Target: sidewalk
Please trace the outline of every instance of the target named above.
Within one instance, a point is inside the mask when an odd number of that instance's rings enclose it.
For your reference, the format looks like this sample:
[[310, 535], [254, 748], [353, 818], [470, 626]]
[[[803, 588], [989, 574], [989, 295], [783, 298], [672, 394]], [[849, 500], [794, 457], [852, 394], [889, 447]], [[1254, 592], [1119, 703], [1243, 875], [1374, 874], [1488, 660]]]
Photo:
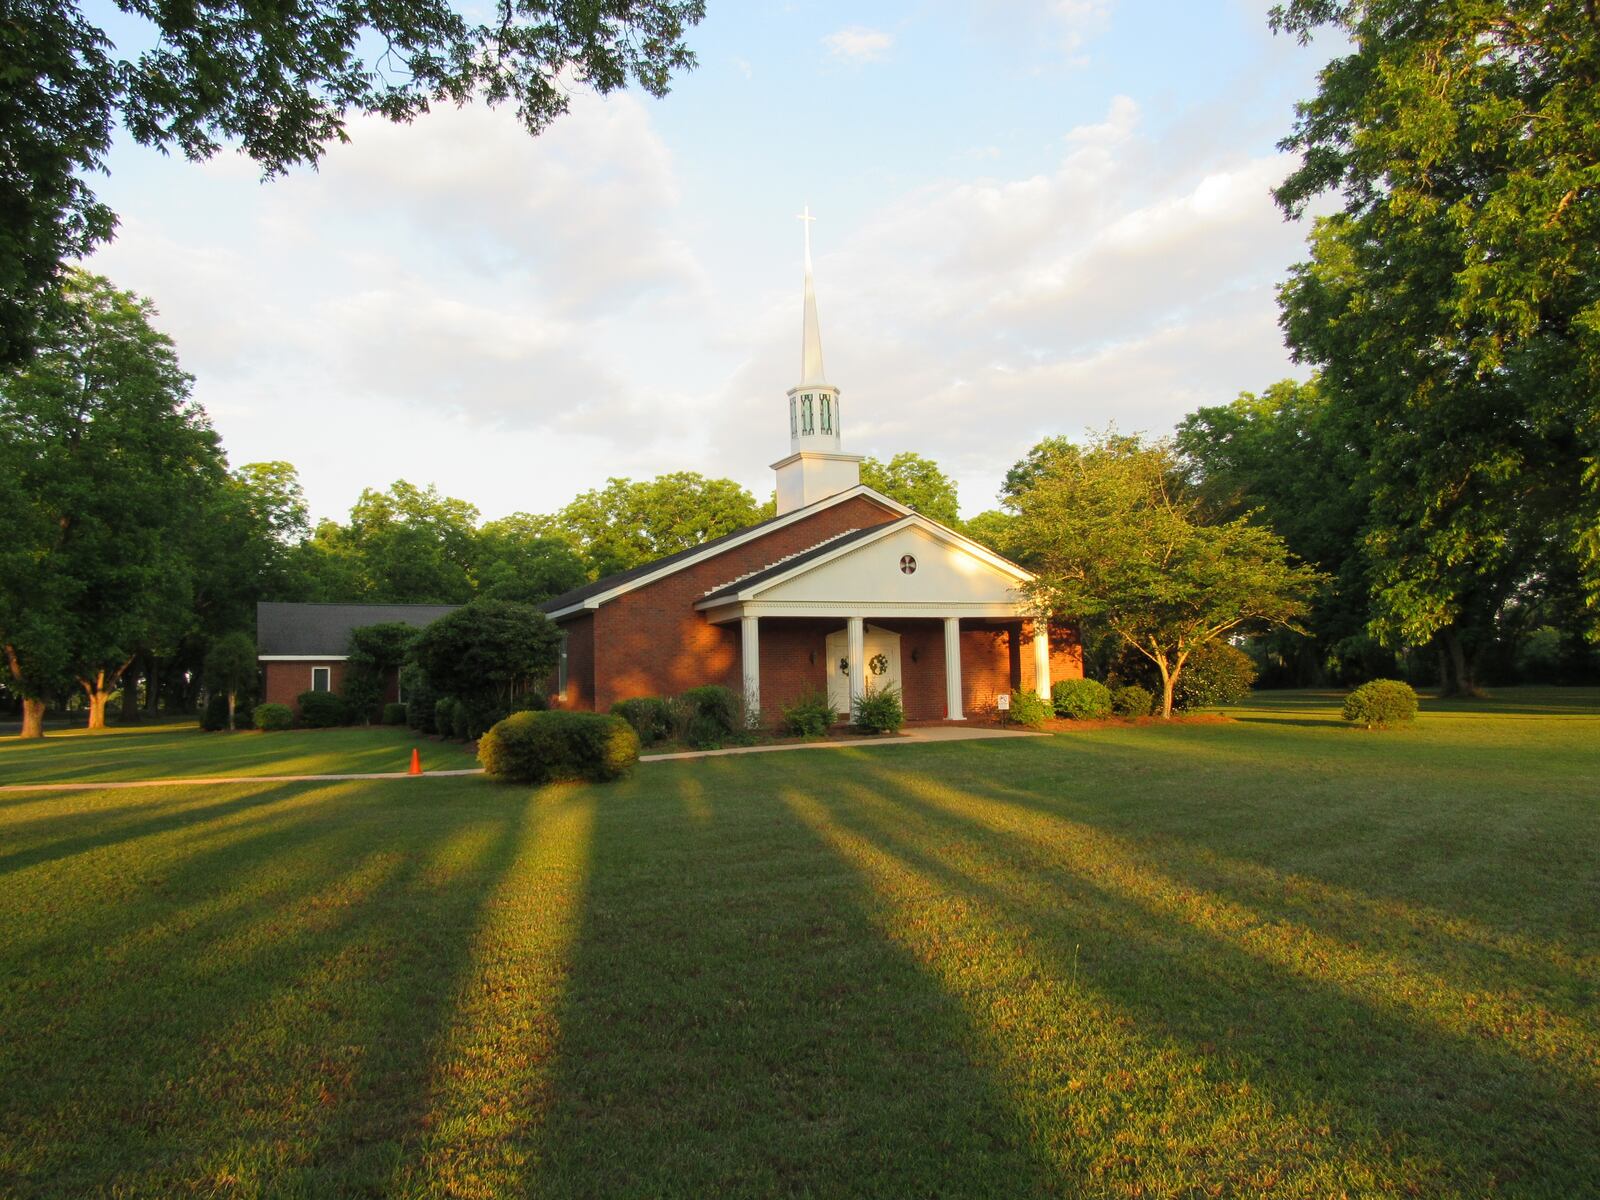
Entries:
[[[950, 724], [915, 727], [897, 735], [728, 748], [640, 756], [641, 763], [794, 750], [869, 748], [926, 743], [1041, 736], [1033, 731], [987, 727], [965, 727]], [[188, 777], [123, 781], [32, 783], [0, 786], [0, 794], [34, 791], [93, 791], [115, 789], [164, 787], [180, 785], [206, 786], [303, 782], [332, 782], [482, 775], [482, 768], [426, 771], [422, 776], [412, 776], [407, 772], [293, 775], [255, 775], [224, 777]]]

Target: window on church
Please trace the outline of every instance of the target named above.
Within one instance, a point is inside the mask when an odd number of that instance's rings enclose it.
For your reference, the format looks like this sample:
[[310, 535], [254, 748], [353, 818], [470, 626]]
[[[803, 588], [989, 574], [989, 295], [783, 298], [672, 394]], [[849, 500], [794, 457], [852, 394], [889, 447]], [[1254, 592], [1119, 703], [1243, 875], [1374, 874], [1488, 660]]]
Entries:
[[802, 433], [809, 434], [814, 433], [814, 421], [813, 398], [810, 394], [804, 397], [802, 411]]
[[566, 697], [568, 681], [568, 635], [566, 631], [561, 631], [559, 642], [556, 697], [564, 701]]
[[797, 436], [798, 431], [797, 424], [797, 403], [795, 399], [790, 397], [790, 413], [791, 437]]
[[821, 431], [826, 434], [832, 432], [831, 398], [824, 394], [821, 398]]
[[331, 667], [312, 667], [312, 691], [325, 693], [331, 691]]

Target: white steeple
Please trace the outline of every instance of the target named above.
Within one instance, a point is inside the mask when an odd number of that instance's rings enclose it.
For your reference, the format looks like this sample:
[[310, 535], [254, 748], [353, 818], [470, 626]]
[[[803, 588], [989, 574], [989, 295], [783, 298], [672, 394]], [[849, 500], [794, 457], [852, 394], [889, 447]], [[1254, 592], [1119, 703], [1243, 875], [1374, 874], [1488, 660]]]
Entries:
[[798, 219], [804, 223], [804, 285], [803, 318], [802, 370], [801, 387], [826, 386], [814, 287], [811, 247], [811, 224], [817, 219], [810, 215], [808, 205]]
[[808, 207], [799, 216], [804, 228], [804, 278], [801, 383], [788, 391], [791, 456], [773, 465], [778, 474], [777, 509], [779, 514], [804, 506], [859, 484], [859, 457], [842, 453], [840, 390], [826, 382], [813, 278], [810, 229], [813, 218]]

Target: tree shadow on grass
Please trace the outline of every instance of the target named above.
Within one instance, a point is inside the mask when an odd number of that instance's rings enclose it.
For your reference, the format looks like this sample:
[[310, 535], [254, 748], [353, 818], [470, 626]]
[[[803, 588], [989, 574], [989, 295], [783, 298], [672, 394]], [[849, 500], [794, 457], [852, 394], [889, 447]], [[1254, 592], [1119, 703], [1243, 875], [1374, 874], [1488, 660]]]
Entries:
[[[1091, 870], [1019, 829], [997, 828], [982, 796], [932, 799], [879, 774], [869, 785], [878, 795], [829, 800], [828, 821], [929, 882], [922, 905], [962, 915], [941, 954], [992, 953], [995, 945], [1029, 959], [1049, 1004], [1070, 974], [1104, 1003], [1108, 1021], [1127, 1017], [1144, 1042], [1139, 1060], [1171, 1045], [1183, 1060], [1173, 1072], [1142, 1081], [1133, 1062], [1128, 1088], [1146, 1092], [1129, 1106], [1147, 1119], [1129, 1186], [1163, 1175], [1187, 1186], [1235, 1188], [1267, 1171], [1282, 1194], [1426, 1192], [1574, 1195], [1592, 1190], [1600, 1175], [1600, 1120], [1594, 1104], [1593, 1027], [1569, 1017], [1567, 1032], [1581, 1040], [1552, 1061], [1522, 1048], [1523, 1028], [1447, 1029], [1415, 999], [1339, 975], [1340, 939], [1296, 939], [1289, 914], [1249, 911], [1258, 896], [1188, 895], [1155, 864], [1107, 859], [1105, 847], [1078, 849], [1100, 858]], [[1203, 1112], [1243, 1089], [1256, 1088], [1269, 1102], [1254, 1118], [1254, 1139], [1208, 1157], [1172, 1162], [1187, 1107]], [[1210, 1078], [1214, 1093], [1174, 1101], [1176, 1082], [1190, 1071]], [[1084, 1069], [1081, 1064], [1041, 1062], [1036, 1042], [1017, 1051], [1034, 1074]], [[1223, 907], [1253, 918], [1232, 930], [1207, 918]], [[1037, 1126], [1058, 1116], [1043, 1106], [1032, 1115]], [[1463, 989], [1463, 1003], [1490, 999]], [[1124, 1129], [1130, 1152], [1142, 1136]]]
[[0, 1078], [8, 1098], [0, 1122], [0, 1188], [8, 1195], [238, 1191], [278, 1194], [379, 1194], [427, 1118], [428, 1078], [487, 898], [495, 891], [523, 835], [527, 801], [439, 780], [430, 788], [276, 785], [190, 815], [189, 842], [173, 848], [176, 829], [148, 830], [145, 840], [47, 864], [48, 876], [15, 872], [0, 891], [9, 926], [49, 925], [45, 938], [0, 939], [0, 973], [10, 984], [0, 1004]]
[[561, 1012], [552, 1109], [537, 1184], [550, 1194], [588, 1196], [826, 1195], [830, 1196], [1041, 1195], [1056, 1192], [1058, 1180], [977, 1058], [981, 1051], [960, 1009], [876, 924], [870, 891], [819, 837], [769, 791], [749, 793], [750, 772], [724, 759], [653, 770], [655, 788], [670, 787], [668, 799], [608, 796], [596, 810], [590, 883]]

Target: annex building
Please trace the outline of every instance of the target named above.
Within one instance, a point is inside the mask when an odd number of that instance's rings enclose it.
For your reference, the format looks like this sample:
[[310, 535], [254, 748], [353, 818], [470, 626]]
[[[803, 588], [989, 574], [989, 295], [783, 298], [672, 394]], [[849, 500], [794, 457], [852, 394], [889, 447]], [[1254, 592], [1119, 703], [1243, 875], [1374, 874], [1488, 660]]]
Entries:
[[[1021, 590], [1030, 577], [1022, 567], [860, 483], [859, 456], [845, 452], [842, 391], [826, 380], [807, 226], [800, 382], [787, 391], [788, 453], [771, 465], [776, 474], [776, 515], [764, 522], [556, 596], [541, 607], [563, 633], [561, 663], [549, 691], [556, 706], [604, 711], [619, 699], [673, 694], [710, 682], [741, 690], [751, 708], [771, 714], [808, 691], [826, 691], [837, 711], [848, 714], [852, 695], [898, 687], [909, 720], [963, 719], [969, 713], [994, 711], [998, 696], [1020, 688], [1048, 695], [1052, 680], [1082, 677], [1081, 649], [1075, 628], [1034, 616]], [[258, 617], [258, 640], [269, 699], [289, 701], [303, 690], [337, 687], [350, 628], [385, 620], [424, 624], [450, 609], [439, 605], [262, 605]]]

